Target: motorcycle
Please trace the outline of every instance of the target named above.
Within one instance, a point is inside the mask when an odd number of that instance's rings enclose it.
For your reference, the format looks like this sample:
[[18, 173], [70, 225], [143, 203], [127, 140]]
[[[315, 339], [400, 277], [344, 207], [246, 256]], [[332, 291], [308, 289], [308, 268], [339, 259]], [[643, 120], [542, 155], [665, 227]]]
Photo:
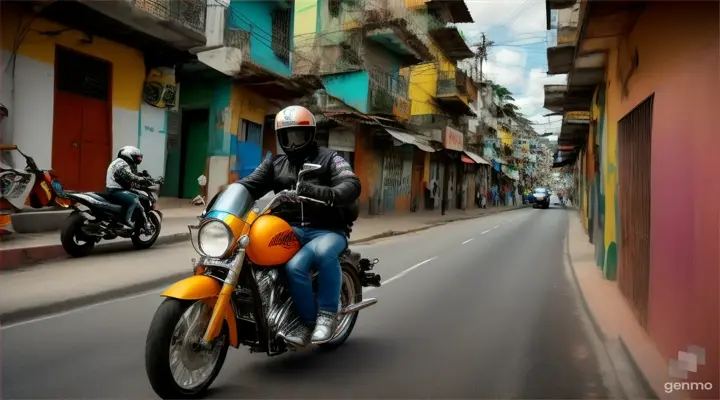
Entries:
[[[275, 206], [284, 201], [300, 201], [302, 222], [304, 218], [303, 202], [322, 202], [297, 195], [296, 191], [278, 192], [263, 209], [259, 210], [246, 188], [238, 183], [233, 183], [212, 199], [203, 212], [197, 226], [189, 226], [192, 245], [201, 258], [193, 261], [193, 275], [174, 284], [161, 294], [165, 299], [156, 311], [147, 335], [145, 353], [146, 373], [155, 392], [162, 398], [195, 398], [203, 395], [220, 372], [230, 346], [249, 348], [251, 353], [261, 352], [273, 357], [297, 348], [283, 340], [280, 335], [292, 331], [300, 323], [286, 283], [284, 265], [299, 251], [301, 246], [290, 224], [274, 214]], [[348, 248], [339, 257], [342, 270], [342, 286], [337, 328], [331, 340], [318, 346], [325, 349], [334, 349], [346, 342], [354, 327], [360, 310], [378, 303], [376, 298], [362, 299], [362, 287], [380, 287], [380, 275], [371, 272], [379, 260], [371, 261]], [[304, 175], [322, 166], [315, 164], [305, 164], [296, 181], [301, 182]], [[317, 289], [315, 272], [312, 285]]]
[[[148, 233], [140, 223], [135, 223], [135, 229], [131, 230], [124, 227], [125, 211], [122, 206], [111, 203], [107, 193], [101, 192], [67, 193], [67, 197], [74, 201], [74, 210], [65, 220], [61, 229], [61, 242], [66, 253], [73, 257], [82, 257], [88, 255], [100, 240], [111, 240], [119, 237], [130, 238], [135, 248], [140, 250], [150, 248], [156, 241], [160, 234], [163, 216], [162, 212], [157, 209], [157, 194], [163, 181], [161, 177], [152, 181], [152, 185], [145, 187], [137, 187], [130, 190], [139, 197], [141, 206], [135, 209], [132, 220], [139, 221], [139, 213], [143, 213], [152, 228]], [[142, 171], [143, 175], [149, 177], [148, 171]]]
[[53, 170], [43, 170], [38, 167], [33, 158], [25, 154], [15, 145], [0, 145], [0, 151], [16, 151], [24, 157], [27, 166], [22, 170], [13, 168], [0, 160], [0, 231], [10, 224], [10, 214], [24, 209], [28, 207], [36, 209], [52, 206], [64, 209], [70, 207], [71, 201], [64, 195], [62, 184]]

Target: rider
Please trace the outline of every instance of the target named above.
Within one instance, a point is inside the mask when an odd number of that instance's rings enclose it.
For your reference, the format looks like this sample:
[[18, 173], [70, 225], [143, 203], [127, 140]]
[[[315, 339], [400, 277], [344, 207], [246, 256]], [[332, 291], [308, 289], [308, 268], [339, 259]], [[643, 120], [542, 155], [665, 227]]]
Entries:
[[[138, 174], [137, 169], [138, 165], [142, 162], [143, 156], [138, 148], [131, 146], [124, 146], [119, 151], [116, 159], [108, 166], [106, 177], [106, 191], [108, 195], [108, 200], [124, 207], [126, 211], [124, 224], [126, 229], [130, 230], [134, 230], [134, 224], [131, 218], [136, 207], [140, 206], [139, 196], [129, 191], [133, 184], [138, 185], [146, 186], [152, 183], [151, 178]], [[145, 231], [150, 231], [152, 227], [150, 226], [143, 213], [141, 217]]]
[[[298, 202], [285, 202], [279, 208], [276, 213], [291, 224], [303, 248], [286, 264], [290, 290], [301, 322], [299, 328], [283, 336], [287, 342], [299, 347], [305, 346], [310, 342], [317, 344], [328, 342], [334, 333], [341, 292], [342, 280], [339, 256], [346, 247], [352, 223], [358, 216], [357, 200], [361, 191], [360, 182], [353, 172], [349, 163], [334, 151], [317, 145], [315, 116], [302, 106], [290, 106], [280, 111], [275, 117], [275, 128], [278, 141], [285, 154], [264, 160], [254, 172], [239, 181], [256, 200], [271, 190], [275, 192], [293, 189], [298, 174], [304, 163], [320, 164], [323, 168], [305, 176], [297, 189], [297, 195], [324, 201], [325, 206], [309, 202], [303, 204], [305, 226], [301, 226], [301, 210]], [[310, 275], [313, 266], [318, 272], [317, 307]]]

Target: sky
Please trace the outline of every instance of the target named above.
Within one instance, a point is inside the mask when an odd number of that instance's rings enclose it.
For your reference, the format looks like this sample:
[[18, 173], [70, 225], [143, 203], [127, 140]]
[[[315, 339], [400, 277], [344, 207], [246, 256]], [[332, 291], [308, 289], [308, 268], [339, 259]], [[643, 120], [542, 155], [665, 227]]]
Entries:
[[[489, 79], [508, 88], [516, 99], [515, 103], [526, 116], [535, 123], [535, 128], [538, 133], [559, 133], [562, 117], [542, 117], [550, 112], [543, 108], [544, 96], [544, 84], [565, 84], [567, 75], [547, 75], [547, 47], [555, 43], [555, 33], [547, 30], [544, 0], [465, 0], [475, 22], [471, 24], [459, 24], [467, 43], [473, 45], [481, 41], [481, 33], [485, 33], [487, 39], [495, 43], [489, 50], [488, 60], [483, 64], [483, 73]], [[548, 139], [556, 140], [555, 134]]]

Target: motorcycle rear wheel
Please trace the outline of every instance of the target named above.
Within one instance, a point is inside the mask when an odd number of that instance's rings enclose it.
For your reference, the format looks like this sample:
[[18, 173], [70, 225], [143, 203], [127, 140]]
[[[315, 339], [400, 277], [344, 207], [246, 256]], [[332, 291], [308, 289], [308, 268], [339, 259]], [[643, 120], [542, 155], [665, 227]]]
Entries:
[[[60, 237], [62, 245], [67, 254], [77, 258], [89, 255], [92, 251], [96, 243], [95, 239], [83, 233], [82, 228], [85, 223], [85, 219], [77, 212], [72, 212], [65, 220], [61, 228], [61, 237]], [[85, 241], [84, 245], [77, 243], [77, 239]]]
[[[202, 337], [209, 321], [209, 307], [200, 301], [185, 301], [168, 297], [157, 309], [147, 335], [145, 351], [145, 363], [147, 376], [154, 391], [162, 399], [173, 399], [200, 398], [208, 389], [219, 373], [224, 363], [229, 347], [228, 333], [226, 324], [210, 350], [200, 350], [197, 341]], [[183, 322], [187, 329], [184, 333], [178, 330]], [[173, 356], [178, 364], [173, 368]], [[196, 375], [200, 376], [195, 383]], [[190, 326], [186, 321], [190, 319]], [[205, 353], [210, 352], [209, 357]]]

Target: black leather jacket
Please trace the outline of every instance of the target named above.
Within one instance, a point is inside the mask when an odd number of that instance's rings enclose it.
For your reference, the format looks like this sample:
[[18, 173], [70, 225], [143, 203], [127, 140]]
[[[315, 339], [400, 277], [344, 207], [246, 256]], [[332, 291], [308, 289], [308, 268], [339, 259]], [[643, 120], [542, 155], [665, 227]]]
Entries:
[[[327, 206], [309, 202], [303, 203], [305, 220], [311, 228], [341, 231], [349, 237], [352, 224], [358, 217], [358, 206], [357, 201], [361, 192], [361, 186], [360, 182], [351, 169], [349, 163], [334, 151], [326, 148], [319, 147], [311, 153], [303, 163], [296, 164], [291, 162], [286, 155], [279, 155], [264, 161], [253, 173], [237, 182], [245, 186], [255, 199], [261, 198], [271, 190], [275, 193], [285, 190], [293, 189], [297, 179], [297, 174], [302, 168], [304, 162], [322, 165], [322, 168], [304, 176], [303, 181], [309, 183], [331, 188], [334, 197], [333, 206]], [[284, 203], [273, 212], [284, 219], [292, 225], [300, 225], [301, 219], [300, 205], [296, 203]]]

